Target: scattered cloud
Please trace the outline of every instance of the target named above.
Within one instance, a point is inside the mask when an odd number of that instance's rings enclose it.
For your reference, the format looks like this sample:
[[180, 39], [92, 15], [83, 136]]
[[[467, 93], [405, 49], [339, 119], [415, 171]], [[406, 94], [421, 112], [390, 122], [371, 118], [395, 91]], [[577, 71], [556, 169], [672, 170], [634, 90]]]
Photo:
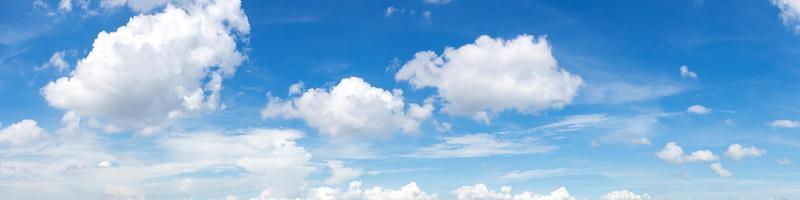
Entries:
[[453, 1], [451, 0], [423, 0], [423, 1], [425, 4], [440, 5], [448, 4], [449, 3]]
[[309, 89], [300, 96], [286, 101], [270, 96], [268, 104], [261, 112], [263, 118], [297, 118], [305, 120], [308, 125], [319, 130], [321, 134], [336, 138], [357, 138], [381, 136], [385, 137], [399, 131], [406, 133], [415, 133], [419, 132], [420, 123], [430, 117], [433, 110], [432, 104], [428, 103], [421, 106], [417, 104], [409, 104], [407, 109], [403, 99], [402, 90], [396, 89], [390, 92], [383, 89], [374, 87], [359, 77], [351, 77], [340, 80], [339, 84], [330, 89], [318, 88]]
[[536, 169], [521, 171], [516, 170], [508, 173], [503, 176], [502, 175], [502, 179], [507, 180], [526, 180], [538, 178], [544, 178], [564, 175], [569, 171], [564, 168], [555, 168], [553, 169]]
[[590, 114], [574, 115], [568, 116], [556, 122], [536, 127], [534, 130], [540, 131], [553, 132], [567, 132], [571, 131], [582, 130], [586, 128], [595, 127], [612, 119], [606, 113], [599, 113], [597, 114]]
[[325, 180], [325, 184], [330, 185], [336, 185], [348, 181], [352, 180], [361, 176], [363, 172], [359, 169], [352, 168], [344, 166], [343, 162], [338, 160], [330, 160], [326, 163], [331, 172], [331, 176]]
[[615, 82], [612, 80], [602, 80], [604, 81], [593, 82], [589, 82], [584, 89], [582, 89], [575, 103], [592, 104], [620, 104], [652, 100], [677, 94], [683, 91], [683, 87], [677, 85], [662, 83], [640, 82]]
[[776, 120], [772, 121], [769, 125], [774, 128], [795, 128], [800, 127], [800, 122], [792, 120], [780, 119], [782, 120]]
[[780, 11], [780, 16], [783, 22], [783, 24], [793, 29], [796, 33], [800, 33], [800, 1], [794, 0], [771, 0], [772, 4], [779, 8], [781, 12]]
[[688, 66], [684, 65], [679, 68], [679, 69], [681, 77], [694, 79], [698, 79], [698, 75], [696, 73], [689, 70]]
[[291, 95], [301, 94], [303, 92], [304, 86], [304, 82], [302, 81], [300, 81], [294, 84], [290, 85], [288, 94]]
[[370, 189], [362, 189], [362, 182], [358, 181], [350, 183], [348, 191], [326, 187], [312, 188], [308, 193], [306, 199], [313, 200], [328, 200], [341, 199], [364, 200], [431, 200], [437, 199], [436, 195], [429, 195], [420, 189], [414, 181], [396, 190], [384, 188], [379, 186], [376, 186]]
[[764, 149], [760, 149], [753, 146], [747, 147], [743, 147], [742, 145], [738, 144], [731, 144], [725, 153], [726, 156], [734, 160], [740, 160], [744, 158], [751, 157], [759, 157], [764, 155], [768, 152]]
[[653, 198], [648, 194], [646, 193], [640, 195], [627, 190], [623, 190], [619, 191], [613, 191], [606, 194], [601, 197], [602, 200], [649, 200]]
[[19, 122], [10, 125], [0, 130], [0, 144], [8, 144], [13, 146], [26, 144], [37, 140], [46, 136], [46, 131], [38, 126], [37, 121], [26, 119]]
[[512, 194], [512, 190], [510, 186], [506, 186], [502, 187], [500, 192], [488, 189], [486, 185], [482, 184], [477, 184], [473, 186], [463, 186], [455, 191], [458, 200], [557, 200], [574, 200], [575, 198], [563, 187], [557, 189], [548, 194], [539, 194], [528, 191], [521, 192], [523, 193]]
[[515, 110], [522, 113], [531, 114], [545, 110], [562, 108], [571, 102], [583, 84], [583, 80], [579, 76], [574, 75], [559, 67], [552, 54], [550, 45], [544, 37], [536, 39], [529, 35], [521, 35], [511, 40], [481, 36], [474, 43], [455, 48], [447, 47], [441, 56], [432, 51], [421, 51], [416, 53], [413, 59], [404, 64], [395, 76], [395, 80], [408, 82], [416, 89], [428, 87], [436, 88], [440, 97], [445, 101], [443, 112], [459, 116], [478, 116], [477, 119], [485, 120], [487, 115], [507, 110]]
[[714, 171], [716, 173], [721, 177], [725, 178], [733, 176], [733, 174], [728, 170], [723, 168], [723, 166], [719, 163], [713, 163], [711, 164], [710, 165], [710, 169]]
[[94, 41], [93, 48], [77, 65], [70, 75], [51, 82], [41, 89], [42, 94], [51, 106], [69, 111], [73, 111], [80, 115], [100, 118], [117, 127], [125, 129], [132, 128], [139, 129], [145, 135], [154, 133], [172, 120], [203, 111], [216, 110], [220, 107], [219, 99], [222, 79], [233, 74], [238, 66], [246, 57], [237, 50], [236, 34], [248, 34], [249, 24], [238, 0], [214, 0], [212, 1], [200, 1], [184, 9], [173, 6], [169, 6], [159, 13], [142, 15], [131, 18], [126, 25], [113, 32], [101, 32]]
[[712, 109], [701, 105], [692, 105], [687, 108], [687, 112], [700, 115], [709, 113], [713, 110]]
[[683, 149], [674, 142], [668, 142], [662, 150], [656, 153], [656, 156], [665, 161], [674, 164], [681, 164], [691, 162], [699, 162], [714, 161], [718, 160], [718, 156], [714, 155], [710, 150], [701, 150], [695, 151], [688, 155], [685, 155]]
[[398, 9], [392, 6], [391, 6], [387, 7], [387, 8], [384, 13], [384, 16], [389, 17], [390, 17], [396, 13], [397, 11], [398, 13]]
[[780, 159], [777, 159], [776, 162], [780, 165], [790, 165], [792, 162], [792, 160], [788, 158], [784, 158]]
[[427, 147], [421, 148], [407, 156], [411, 157], [436, 158], [445, 158], [482, 157], [496, 155], [531, 154], [540, 153], [546, 153], [557, 149], [557, 147], [548, 145], [539, 144], [538, 139], [530, 137], [516, 141], [498, 138], [494, 135], [480, 133], [478, 134], [470, 134], [458, 136], [446, 137], [441, 138], [442, 142]]

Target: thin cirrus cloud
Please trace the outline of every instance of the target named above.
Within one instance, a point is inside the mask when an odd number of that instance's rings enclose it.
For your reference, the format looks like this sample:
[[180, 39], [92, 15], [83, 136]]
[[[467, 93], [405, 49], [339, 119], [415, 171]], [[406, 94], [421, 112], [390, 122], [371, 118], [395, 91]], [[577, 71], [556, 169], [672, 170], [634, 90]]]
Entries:
[[420, 148], [407, 155], [407, 157], [426, 158], [453, 158], [482, 157], [497, 155], [533, 154], [550, 152], [557, 149], [556, 146], [541, 144], [538, 138], [529, 137], [520, 139], [505, 139], [499, 138], [495, 135], [482, 133], [476, 134], [468, 134], [459, 136], [445, 137], [440, 138], [441, 142], [425, 147]]
[[80, 60], [71, 75], [51, 82], [41, 89], [42, 94], [51, 106], [88, 117], [98, 118], [120, 128], [140, 129], [145, 135], [154, 133], [172, 120], [205, 111], [216, 110], [221, 106], [219, 102], [222, 79], [233, 74], [238, 66], [246, 57], [237, 50], [236, 34], [248, 34], [250, 29], [247, 18], [240, 6], [241, 2], [230, 0], [218, 0], [216, 1], [205, 1], [180, 7], [170, 5], [160, 13], [132, 17], [127, 24], [112, 32], [101, 32], [93, 44], [93, 48], [86, 57]]
[[458, 116], [470, 116], [477, 120], [488, 124], [492, 114], [506, 110], [514, 110], [521, 113], [530, 114], [550, 109], [560, 109], [570, 103], [577, 94], [584, 82], [581, 78], [559, 67], [552, 54], [550, 45], [543, 36], [537, 39], [529, 35], [521, 35], [513, 39], [508, 40], [481, 35], [474, 43], [456, 47], [447, 47], [441, 56], [432, 51], [421, 51], [416, 53], [413, 59], [405, 63], [395, 76], [396, 81], [405, 81], [417, 89], [429, 87], [437, 89], [438, 94], [445, 102], [443, 112]]

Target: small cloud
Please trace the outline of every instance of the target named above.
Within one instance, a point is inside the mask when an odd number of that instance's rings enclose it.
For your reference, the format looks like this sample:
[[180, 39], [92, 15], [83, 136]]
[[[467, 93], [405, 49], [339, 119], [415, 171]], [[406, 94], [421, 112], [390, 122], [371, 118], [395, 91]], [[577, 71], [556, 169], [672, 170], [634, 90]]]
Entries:
[[712, 111], [713, 110], [709, 108], [701, 105], [693, 105], [687, 108], [687, 112], [700, 115], [705, 114], [706, 114]]
[[729, 177], [733, 175], [729, 170], [723, 168], [723, 166], [719, 163], [713, 163], [711, 164], [710, 165], [710, 169], [712, 170], [720, 176], [724, 178], [725, 178]]
[[389, 17], [393, 16], [396, 12], [401, 11], [396, 8], [392, 6], [389, 6], [385, 11], [384, 16]]
[[422, 14], [425, 19], [427, 22], [431, 22], [431, 16], [432, 18], [431, 14], [432, 15], [431, 11], [427, 11], [427, 10], [422, 13]]
[[696, 73], [689, 70], [688, 66], [684, 65], [679, 68], [681, 77], [694, 79], [698, 79], [698, 75]]
[[758, 157], [762, 156], [768, 152], [764, 149], [760, 149], [753, 146], [747, 147], [743, 147], [742, 145], [738, 144], [731, 144], [725, 154], [726, 156], [734, 160], [740, 160], [747, 157]]
[[304, 82], [302, 81], [300, 81], [296, 83], [291, 85], [289, 88], [289, 95], [301, 94], [304, 87]]
[[502, 177], [502, 179], [507, 180], [527, 180], [537, 178], [544, 178], [565, 175], [568, 170], [564, 168], [556, 168], [554, 169], [537, 169], [522, 171], [517, 170], [510, 172]]
[[453, 1], [451, 0], [424, 0], [422, 1], [426, 4], [437, 5], [444, 5], [449, 3]]
[[331, 176], [325, 180], [325, 184], [332, 185], [336, 185], [344, 182], [349, 181], [361, 176], [363, 174], [362, 170], [348, 167], [344, 166], [343, 162], [338, 160], [327, 160], [327, 165], [331, 172]]
[[788, 165], [792, 163], [792, 160], [788, 158], [785, 158], [781, 159], [777, 159], [776, 162], [780, 165]]
[[774, 128], [795, 128], [800, 127], [800, 122], [791, 120], [782, 119], [780, 120], [776, 120], [771, 122], [769, 125]]
[[111, 167], [114, 165], [109, 161], [105, 160], [105, 161], [98, 162], [96, 166], [102, 168], [106, 168]]
[[699, 150], [692, 153], [688, 155], [684, 155], [684, 152], [682, 148], [674, 142], [668, 142], [662, 150], [656, 153], [656, 156], [665, 161], [674, 164], [680, 164], [692, 162], [715, 161], [719, 159], [718, 156], [714, 155], [710, 150]]

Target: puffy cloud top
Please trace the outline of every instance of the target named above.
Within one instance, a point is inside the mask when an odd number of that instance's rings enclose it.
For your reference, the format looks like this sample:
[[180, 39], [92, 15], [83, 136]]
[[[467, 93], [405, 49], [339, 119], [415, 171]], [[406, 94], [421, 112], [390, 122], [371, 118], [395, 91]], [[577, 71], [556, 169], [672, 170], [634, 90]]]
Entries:
[[570, 103], [576, 95], [583, 82], [581, 78], [558, 67], [556, 60], [552, 55], [550, 45], [544, 37], [537, 39], [528, 35], [521, 35], [511, 40], [481, 36], [472, 44], [468, 44], [457, 48], [447, 47], [441, 56], [432, 51], [417, 52], [414, 58], [403, 65], [394, 78], [399, 81], [407, 81], [416, 88], [433, 87], [437, 89], [439, 96], [446, 101], [443, 111], [460, 116], [472, 116], [488, 122], [487, 114], [511, 109], [524, 113], [533, 113], [544, 110], [561, 108]]
[[734, 160], [740, 160], [747, 157], [758, 157], [762, 156], [768, 152], [764, 149], [760, 149], [753, 146], [747, 147], [743, 147], [742, 145], [738, 144], [731, 144], [725, 153], [725, 155]]
[[92, 49], [85, 58], [79, 61], [69, 77], [62, 77], [42, 88], [41, 92], [51, 106], [62, 109], [75, 112], [80, 115], [100, 118], [122, 128], [144, 128], [149, 131], [164, 125], [166, 121], [201, 111], [218, 109], [219, 105], [218, 100], [223, 78], [234, 73], [237, 67], [246, 57], [236, 49], [235, 33], [249, 33], [249, 24], [238, 0], [211, 0], [198, 2], [180, 8], [169, 4], [160, 14], [133, 16], [125, 26], [120, 27], [114, 32], [100, 32], [94, 42]]
[[44, 136], [45, 136], [45, 130], [39, 127], [38, 126], [36, 121], [28, 119], [26, 119], [8, 126], [0, 130], [0, 144], [6, 143], [12, 145], [19, 145], [23, 144], [28, 143]]
[[409, 133], [418, 132], [421, 121], [430, 117], [433, 108], [432, 104], [419, 105], [410, 103], [407, 110], [402, 95], [402, 90], [396, 89], [390, 92], [383, 89], [374, 87], [359, 77], [351, 77], [340, 80], [339, 84], [330, 89], [318, 88], [307, 89], [301, 96], [285, 101], [271, 96], [268, 104], [262, 111], [262, 117], [269, 118], [299, 118], [305, 120], [308, 125], [319, 130], [321, 134], [337, 138], [348, 138], [386, 136], [398, 131]]
[[328, 187], [322, 187], [311, 189], [308, 194], [306, 199], [309, 200], [432, 200], [436, 199], [436, 195], [432, 196], [427, 194], [418, 187], [414, 181], [404, 186], [397, 190], [382, 188], [384, 187], [377, 186], [371, 189], [362, 190], [362, 184], [360, 181], [350, 182], [349, 190], [345, 191]]
[[562, 187], [548, 194], [538, 194], [527, 191], [516, 194], [512, 194], [511, 187], [507, 186], [502, 187], [500, 193], [493, 190], [489, 190], [484, 184], [477, 184], [473, 186], [463, 186], [455, 191], [458, 200], [574, 200], [575, 198], [569, 194], [566, 188]]
[[687, 162], [693, 162], [714, 161], [720, 159], [709, 150], [701, 150], [695, 151], [688, 155], [684, 155], [683, 149], [674, 142], [671, 142], [666, 144], [664, 148], [660, 151], [656, 153], [656, 156], [665, 161], [675, 164], [681, 164]]
[[613, 191], [606, 194], [601, 197], [602, 200], [648, 200], [653, 198], [648, 194], [647, 193], [639, 195], [627, 190], [623, 190], [619, 191]]

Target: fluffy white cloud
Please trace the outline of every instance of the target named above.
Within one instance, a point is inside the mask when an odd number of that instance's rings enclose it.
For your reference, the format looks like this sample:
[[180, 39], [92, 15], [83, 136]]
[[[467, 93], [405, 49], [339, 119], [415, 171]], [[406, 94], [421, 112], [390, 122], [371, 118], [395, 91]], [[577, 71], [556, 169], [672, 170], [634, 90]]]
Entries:
[[714, 155], [710, 150], [701, 150], [695, 151], [688, 155], [684, 155], [683, 149], [674, 142], [668, 142], [662, 150], [656, 153], [656, 156], [665, 161], [670, 163], [677, 164], [681, 164], [687, 162], [696, 162], [713, 161], [718, 160], [718, 156]]
[[777, 6], [781, 11], [780, 16], [785, 26], [789, 26], [794, 29], [795, 32], [800, 32], [800, 17], [800, 0], [772, 0], [773, 5]]
[[601, 197], [601, 199], [606, 200], [648, 200], [653, 198], [648, 194], [647, 193], [639, 195], [627, 190], [622, 190], [620, 191], [613, 191], [606, 194]]
[[502, 187], [500, 193], [493, 190], [489, 190], [484, 184], [477, 184], [473, 186], [463, 186], [455, 191], [458, 200], [574, 200], [576, 197], [571, 196], [564, 186], [548, 194], [538, 194], [527, 191], [521, 193], [513, 194], [510, 186], [506, 186]]
[[366, 190], [362, 189], [362, 184], [360, 181], [350, 182], [349, 190], [345, 191], [328, 187], [320, 187], [309, 190], [306, 199], [309, 200], [431, 200], [436, 199], [435, 195], [432, 196], [427, 194], [418, 187], [414, 181], [404, 186], [397, 190], [388, 189], [378, 186]]
[[710, 165], [710, 169], [712, 170], [720, 176], [724, 178], [725, 178], [729, 177], [733, 175], [729, 170], [723, 168], [723, 166], [719, 163], [713, 163], [711, 164]]
[[712, 109], [706, 107], [701, 105], [693, 105], [687, 108], [687, 112], [700, 115], [705, 114], [706, 114], [712, 111]]
[[482, 35], [472, 44], [468, 44], [457, 48], [447, 47], [441, 56], [432, 51], [417, 52], [414, 58], [403, 65], [394, 78], [399, 81], [408, 81], [414, 88], [435, 87], [439, 95], [445, 101], [444, 112], [460, 116], [472, 116], [477, 119], [486, 120], [489, 114], [512, 109], [522, 113], [530, 114], [549, 109], [559, 109], [570, 103], [583, 83], [581, 78], [558, 67], [556, 60], [552, 55], [550, 46], [545, 38], [536, 39], [528, 35], [521, 35], [512, 40], [497, 39]]
[[697, 79], [698, 77], [698, 76], [695, 72], [689, 71], [689, 70], [688, 66], [684, 65], [682, 66], [681, 66], [679, 70], [680, 72], [681, 77], [688, 78]]
[[143, 133], [152, 132], [172, 119], [203, 111], [219, 109], [218, 100], [223, 78], [233, 74], [245, 56], [237, 50], [236, 33], [246, 34], [250, 31], [247, 18], [241, 8], [239, 0], [210, 0], [197, 2], [183, 7], [168, 6], [159, 14], [133, 16], [125, 26], [119, 27], [115, 32], [100, 32], [93, 44], [93, 48], [85, 58], [79, 61], [69, 77], [62, 77], [42, 88], [41, 92], [51, 106], [74, 112], [82, 116], [98, 117], [120, 128], [143, 128]]
[[0, 144], [9, 144], [13, 146], [25, 144], [36, 140], [44, 137], [46, 133], [44, 129], [38, 127], [37, 122], [29, 119], [26, 119], [19, 122], [10, 125], [0, 130]]
[[336, 160], [330, 160], [326, 163], [331, 172], [331, 176], [325, 180], [325, 183], [329, 185], [334, 185], [342, 183], [348, 181], [352, 180], [362, 175], [362, 170], [348, 167], [344, 166], [343, 162]]
[[498, 138], [494, 135], [480, 133], [478, 134], [472, 134], [442, 138], [443, 142], [419, 149], [407, 156], [412, 157], [439, 158], [462, 157], [480, 157], [496, 155], [513, 154], [523, 154], [546, 153], [554, 150], [558, 147], [547, 145], [539, 144], [537, 138], [530, 137], [517, 140], [502, 139]]
[[772, 121], [769, 125], [774, 128], [795, 128], [800, 127], [800, 122], [791, 120], [787, 120], [784, 119], [780, 120], [776, 120]]
[[743, 147], [742, 145], [738, 144], [733, 144], [731, 145], [730, 145], [725, 153], [726, 156], [734, 160], [740, 160], [747, 157], [758, 157], [762, 156], [768, 152], [764, 149], [760, 149], [753, 146], [747, 147]]
[[359, 77], [351, 77], [340, 80], [339, 84], [330, 89], [318, 88], [309, 89], [299, 97], [286, 101], [270, 96], [268, 104], [261, 112], [263, 118], [299, 118], [304, 120], [309, 126], [318, 129], [324, 135], [336, 138], [350, 138], [384, 136], [389, 136], [396, 132], [401, 131], [405, 133], [415, 133], [419, 131], [420, 123], [430, 117], [434, 107], [429, 103], [421, 106], [417, 104], [409, 104], [407, 110], [403, 99], [402, 90], [396, 89], [390, 92], [383, 89], [374, 87]]

